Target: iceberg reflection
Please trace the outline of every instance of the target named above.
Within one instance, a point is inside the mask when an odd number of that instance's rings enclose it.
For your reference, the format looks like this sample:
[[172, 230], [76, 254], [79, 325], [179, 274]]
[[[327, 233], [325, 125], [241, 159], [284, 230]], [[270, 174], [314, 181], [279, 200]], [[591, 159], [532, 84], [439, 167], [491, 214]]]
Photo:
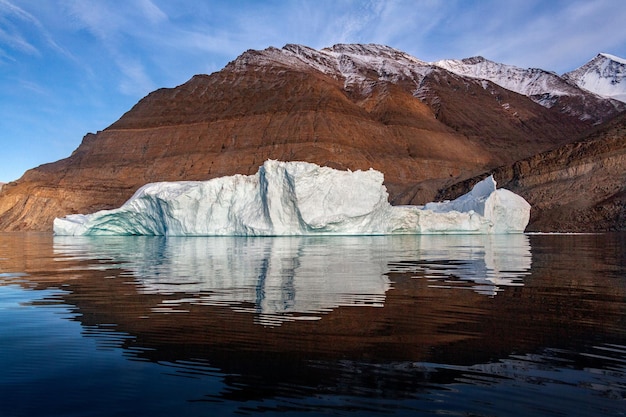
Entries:
[[100, 269], [123, 269], [137, 286], [139, 293], [164, 295], [159, 311], [176, 311], [184, 305], [228, 305], [235, 311], [255, 312], [259, 324], [280, 325], [283, 321], [320, 319], [322, 314], [342, 306], [384, 306], [386, 292], [393, 288], [389, 273], [419, 274], [440, 283], [458, 279], [473, 283], [472, 288], [480, 293], [494, 295], [502, 286], [521, 285], [523, 276], [529, 272], [531, 264], [530, 244], [526, 235], [411, 235], [407, 236], [261, 237], [139, 237], [121, 236], [99, 237], [75, 237], [55, 236], [54, 241], [55, 254], [61, 258], [96, 260], [90, 267]]
[[419, 259], [411, 261], [404, 261], [393, 263], [390, 267], [393, 272], [418, 273], [436, 282], [432, 286], [454, 284], [449, 278], [454, 277], [474, 284], [470, 287], [478, 293], [489, 295], [496, 295], [503, 287], [523, 285], [523, 276], [529, 275], [532, 261], [530, 244], [527, 236], [523, 235], [499, 236], [478, 236], [457, 235], [453, 236], [426, 236], [421, 238], [419, 247], [420, 253]]

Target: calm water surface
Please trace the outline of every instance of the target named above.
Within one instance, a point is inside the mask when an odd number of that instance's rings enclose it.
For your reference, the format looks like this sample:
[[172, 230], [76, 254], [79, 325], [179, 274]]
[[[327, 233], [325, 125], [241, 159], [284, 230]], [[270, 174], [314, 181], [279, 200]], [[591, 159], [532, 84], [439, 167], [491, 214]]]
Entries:
[[157, 416], [276, 415], [615, 416], [626, 415], [626, 235], [414, 236], [267, 238], [54, 237], [46, 234], [0, 233], [0, 416]]

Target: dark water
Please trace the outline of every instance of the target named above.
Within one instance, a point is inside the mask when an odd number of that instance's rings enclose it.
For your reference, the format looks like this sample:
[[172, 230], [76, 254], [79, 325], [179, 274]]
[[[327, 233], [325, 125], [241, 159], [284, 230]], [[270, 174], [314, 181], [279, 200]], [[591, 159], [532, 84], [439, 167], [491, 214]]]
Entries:
[[611, 416], [626, 415], [626, 235], [430, 236], [293, 238], [157, 238], [153, 237], [63, 238], [40, 234], [0, 234], [0, 416], [159, 416], [276, 415]]

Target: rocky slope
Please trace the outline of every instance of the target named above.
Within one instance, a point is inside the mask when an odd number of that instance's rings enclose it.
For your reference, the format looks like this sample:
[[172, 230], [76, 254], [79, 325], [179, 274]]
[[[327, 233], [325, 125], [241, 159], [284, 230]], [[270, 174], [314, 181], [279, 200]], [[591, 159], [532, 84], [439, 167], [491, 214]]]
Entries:
[[183, 85], [151, 93], [104, 131], [87, 135], [73, 154], [66, 159], [30, 170], [18, 181], [4, 186], [0, 192], [0, 230], [51, 230], [53, 218], [72, 213], [86, 213], [120, 206], [140, 186], [153, 181], [200, 180], [226, 175], [254, 173], [266, 159], [301, 160], [342, 169], [367, 169], [372, 167], [384, 173], [392, 202], [417, 204], [433, 200], [437, 190], [485, 171], [573, 141], [595, 124], [621, 110], [611, 105], [594, 116], [585, 118], [557, 106], [545, 107], [528, 98], [489, 81], [458, 75], [438, 66], [426, 63], [395, 49], [378, 45], [340, 45], [320, 50], [298, 45], [288, 45], [281, 49], [271, 48], [260, 51], [247, 51], [220, 71], [210, 75], [197, 75]]
[[[534, 231], [574, 231], [581, 232], [626, 230], [626, 113], [595, 129], [583, 140], [564, 145], [556, 149], [538, 154], [492, 171], [499, 185], [522, 195], [532, 205], [531, 221], [527, 230]], [[483, 178], [485, 174], [455, 185], [439, 195], [441, 199], [452, 198], [469, 190], [474, 183]]]

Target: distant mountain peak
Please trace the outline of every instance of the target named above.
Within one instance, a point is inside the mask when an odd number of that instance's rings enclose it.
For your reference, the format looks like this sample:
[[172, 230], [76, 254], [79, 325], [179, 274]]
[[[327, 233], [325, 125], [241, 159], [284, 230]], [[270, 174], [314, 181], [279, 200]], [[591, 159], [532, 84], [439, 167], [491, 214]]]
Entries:
[[229, 64], [233, 70], [244, 70], [253, 65], [267, 68], [280, 67], [302, 71], [316, 71], [339, 80], [343, 80], [345, 88], [366, 95], [380, 82], [388, 82], [397, 83], [404, 79], [413, 84], [419, 84], [420, 80], [434, 68], [432, 65], [397, 49], [388, 46], [377, 44], [338, 44], [318, 50], [310, 47], [298, 44], [287, 44], [281, 48], [270, 47], [261, 51], [247, 51], [234, 61]]
[[614, 55], [606, 53], [600, 53], [599, 56], [601, 56], [605, 58], [607, 58], [618, 63], [626, 65], [626, 59], [624, 59]]
[[473, 65], [486, 62], [493, 62], [488, 60], [482, 56], [478, 55], [480, 56], [475, 56], [467, 58], [462, 59], [461, 62], [468, 65]]
[[[523, 68], [491, 61], [481, 56], [477, 56], [460, 60], [448, 59], [435, 62], [433, 64], [459, 75], [472, 78], [490, 81], [504, 88], [527, 96], [537, 103], [545, 107], [551, 108], [556, 106], [564, 112], [584, 120], [593, 119], [599, 116], [599, 121], [606, 120], [601, 115], [605, 112], [612, 115], [612, 110], [624, 111], [626, 107], [615, 101], [606, 100], [606, 98], [620, 99], [610, 94], [601, 94], [596, 90], [584, 86], [566, 76], [562, 77], [553, 72], [537, 68]], [[604, 63], [594, 63], [593, 68], [615, 67], [606, 62], [620, 62], [599, 56], [595, 60], [600, 60]], [[611, 93], [615, 91], [608, 86], [604, 90]], [[613, 73], [613, 69], [608, 72]], [[563, 101], [568, 101], [567, 105]]]
[[626, 59], [621, 58], [607, 53], [600, 53], [587, 63], [575, 70], [564, 74], [564, 78], [575, 84], [584, 90], [592, 92], [600, 96], [626, 102]]
[[[481, 56], [476, 56], [460, 60], [448, 59], [435, 62], [433, 64], [456, 74], [473, 78], [490, 81], [504, 88], [532, 98], [540, 98], [544, 100], [546, 93], [555, 96], [574, 95], [578, 93], [576, 88], [569, 85], [554, 73], [535, 68], [525, 69], [511, 65], [494, 62]], [[552, 107], [545, 102], [539, 103], [547, 107]]]
[[362, 55], [368, 55], [377, 54], [382, 52], [387, 53], [398, 53], [403, 54], [405, 53], [392, 47], [380, 44], [350, 44], [340, 43], [334, 45], [330, 47], [323, 48], [322, 51], [328, 51], [338, 53], [348, 53]]

